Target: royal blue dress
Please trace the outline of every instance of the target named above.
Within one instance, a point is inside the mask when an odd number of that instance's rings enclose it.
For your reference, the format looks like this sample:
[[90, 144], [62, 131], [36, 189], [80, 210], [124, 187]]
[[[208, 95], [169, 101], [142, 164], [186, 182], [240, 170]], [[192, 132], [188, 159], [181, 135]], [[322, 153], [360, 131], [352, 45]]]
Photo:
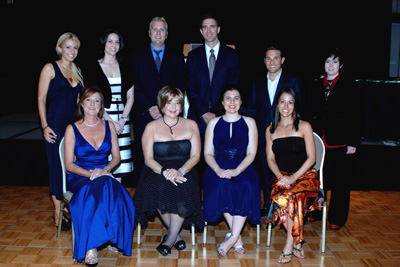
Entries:
[[[231, 215], [247, 216], [252, 224], [261, 224], [261, 218], [260, 214], [261, 204], [261, 194], [258, 175], [253, 165], [251, 164], [237, 176], [230, 179], [225, 179], [218, 177], [214, 171], [208, 166], [203, 176], [203, 203], [204, 219], [208, 222], [214, 222], [220, 219], [225, 212]], [[227, 122], [221, 117], [216, 124], [214, 130], [214, 139], [213, 139], [215, 159], [221, 169], [233, 169], [237, 167], [246, 156], [249, 139], [249, 129], [243, 117], [234, 123]]]
[[[74, 251], [74, 258], [80, 262], [84, 259], [87, 251], [91, 249], [96, 248], [108, 242], [114, 243], [115, 246], [122, 250], [123, 254], [127, 256], [131, 255], [132, 244], [134, 225], [134, 217], [135, 211], [131, 196], [121, 184], [115, 179], [110, 176], [102, 176], [92, 180], [70, 172], [66, 181], [70, 191], [74, 193], [69, 204], [70, 208], [75, 236]], [[108, 158], [111, 148], [111, 134], [109, 126], [109, 122], [106, 121], [106, 133], [103, 143], [97, 151], [80, 133], [75, 124], [72, 124], [76, 140], [75, 147], [75, 153], [76, 159], [75, 164], [87, 170], [92, 170], [96, 168], [103, 168], [109, 163]]]

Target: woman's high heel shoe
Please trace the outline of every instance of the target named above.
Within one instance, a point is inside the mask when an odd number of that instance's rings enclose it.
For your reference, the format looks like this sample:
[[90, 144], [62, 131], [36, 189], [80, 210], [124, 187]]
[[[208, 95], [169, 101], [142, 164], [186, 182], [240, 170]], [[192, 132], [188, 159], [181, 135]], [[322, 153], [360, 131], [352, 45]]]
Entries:
[[[61, 230], [64, 231], [69, 231], [71, 228], [70, 224], [64, 220], [62, 220]], [[53, 211], [53, 217], [52, 217], [55, 224], [55, 227], [58, 228], [57, 224], [56, 226], [55, 214]]]
[[97, 252], [95, 256], [94, 251], [94, 249], [92, 249], [90, 250], [86, 253], [85, 262], [87, 266], [97, 266], [98, 262], [98, 257]]

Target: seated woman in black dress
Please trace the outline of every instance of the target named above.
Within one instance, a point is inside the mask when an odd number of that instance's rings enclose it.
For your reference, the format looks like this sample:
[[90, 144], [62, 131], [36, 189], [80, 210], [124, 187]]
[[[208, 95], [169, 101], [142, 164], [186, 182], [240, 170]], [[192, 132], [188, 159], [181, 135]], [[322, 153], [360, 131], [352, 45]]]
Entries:
[[171, 248], [175, 247], [178, 251], [186, 248], [185, 242], [179, 234], [182, 226], [190, 226], [194, 224], [199, 230], [205, 226], [201, 208], [201, 200], [198, 177], [194, 167], [199, 162], [201, 145], [198, 127], [194, 121], [180, 117], [184, 107], [184, 98], [182, 92], [178, 89], [167, 86], [158, 91], [158, 104], [162, 117], [147, 124], [142, 139], [142, 144], [146, 168], [144, 174], [140, 179], [133, 198], [136, 210], [136, 221], [142, 224], [146, 224], [149, 216], [154, 216], [157, 210], [168, 230], [168, 235], [164, 236], [160, 245], [156, 248], [164, 257], [171, 253]]
[[271, 202], [271, 206], [268, 219], [276, 220], [280, 218], [279, 223], [283, 224], [287, 231], [287, 237], [285, 246], [279, 258], [278, 262], [282, 264], [290, 262], [292, 255], [298, 258], [304, 258], [304, 252], [302, 248], [303, 236], [303, 219], [307, 210], [316, 208], [316, 200], [310, 204], [307, 197], [309, 192], [318, 192], [319, 188], [319, 181], [317, 171], [312, 168], [316, 160], [316, 153], [312, 127], [308, 122], [300, 120], [298, 114], [297, 96], [295, 91], [290, 88], [282, 88], [278, 93], [275, 102], [275, 117], [273, 122], [266, 130], [266, 151], [268, 164], [275, 177], [272, 185]]
[[[105, 247], [109, 250], [117, 253], [121, 249], [124, 255], [130, 256], [131, 252], [134, 224], [134, 207], [130, 195], [125, 189], [113, 176], [111, 172], [120, 163], [120, 157], [117, 134], [113, 124], [101, 119], [104, 110], [103, 97], [99, 89], [87, 87], [80, 90], [78, 107], [75, 119], [75, 123], [68, 126], [65, 133], [65, 163], [66, 169], [69, 173], [67, 180], [67, 186], [74, 194], [70, 202], [70, 207], [75, 235], [74, 258], [80, 262], [85, 258], [86, 265], [96, 265], [98, 261], [97, 251], [98, 247]], [[110, 152], [112, 156], [112, 161], [107, 160]]]
[[226, 236], [224, 241], [217, 248], [218, 252], [221, 256], [225, 256], [232, 247], [236, 253], [242, 254], [246, 252], [240, 234], [247, 218], [254, 224], [260, 224], [261, 219], [260, 215], [261, 201], [259, 178], [255, 169], [252, 163], [256, 155], [258, 135], [255, 120], [249, 117], [242, 116], [240, 112], [242, 103], [240, 92], [235, 86], [227, 86], [223, 92], [222, 103], [223, 115], [215, 118], [209, 122], [206, 129], [204, 149], [204, 156], [208, 166], [203, 176], [203, 201], [204, 217], [207, 222], [214, 222], [219, 220], [223, 216], [229, 225], [230, 231]]

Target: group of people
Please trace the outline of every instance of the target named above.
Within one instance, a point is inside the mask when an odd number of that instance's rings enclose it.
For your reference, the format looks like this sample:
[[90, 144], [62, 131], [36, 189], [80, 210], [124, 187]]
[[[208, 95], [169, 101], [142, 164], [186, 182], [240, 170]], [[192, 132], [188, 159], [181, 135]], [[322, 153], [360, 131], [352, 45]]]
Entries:
[[[149, 26], [150, 46], [135, 52], [129, 60], [121, 60], [117, 55], [124, 45], [122, 37], [116, 30], [107, 30], [100, 38], [101, 49], [99, 59], [80, 69], [74, 62], [81, 43], [75, 34], [65, 33], [58, 40], [56, 50], [60, 59], [44, 66], [39, 78], [38, 107], [48, 158], [51, 197], [55, 208], [53, 217], [56, 226], [68, 231], [72, 224], [65, 218], [57, 226], [62, 196], [62, 174], [58, 151], [61, 140], [65, 138], [65, 165], [68, 172], [67, 185], [74, 194], [69, 204], [75, 233], [74, 258], [89, 265], [97, 265], [98, 249], [104, 248], [130, 256], [135, 221], [145, 226], [149, 218], [158, 214], [168, 230], [156, 250], [165, 257], [172, 249], [183, 250], [187, 245], [179, 233], [183, 226], [195, 225], [197, 230], [203, 229], [205, 222], [217, 222], [223, 217], [231, 229], [217, 249], [219, 255], [224, 256], [232, 249], [241, 255], [246, 252], [241, 235], [246, 220], [260, 225], [262, 216], [268, 215], [268, 221], [279, 221], [287, 229], [287, 240], [278, 261], [283, 264], [291, 261], [291, 257], [304, 258], [303, 244], [303, 224], [308, 211], [315, 211], [307, 220], [312, 221], [319, 217], [316, 198], [309, 198], [307, 192], [319, 192], [319, 176], [313, 167], [316, 157], [313, 130], [321, 136], [327, 148], [324, 173], [325, 191], [331, 190], [331, 202], [329, 214], [330, 228], [338, 230], [346, 224], [350, 192], [347, 186], [349, 159], [360, 142], [355, 115], [347, 108], [354, 107], [355, 89], [342, 73], [343, 57], [339, 50], [332, 50], [326, 55], [324, 76], [312, 83], [310, 94], [305, 94], [303, 83], [298, 77], [283, 73], [282, 68], [285, 58], [280, 47], [273, 45], [267, 47], [264, 59], [268, 75], [254, 81], [246, 103], [242, 102], [244, 92], [239, 87], [240, 65], [237, 51], [221, 43], [218, 37], [221, 28], [217, 19], [206, 15], [200, 23], [200, 32], [206, 42], [189, 53], [186, 63], [182, 54], [171, 49], [165, 43], [168, 33], [168, 24], [164, 18], [154, 17]], [[132, 199], [120, 181], [135, 168], [140, 177]], [[189, 104], [188, 116], [183, 116], [186, 93]], [[131, 142], [131, 122], [135, 142]], [[262, 206], [261, 186], [264, 194]]]

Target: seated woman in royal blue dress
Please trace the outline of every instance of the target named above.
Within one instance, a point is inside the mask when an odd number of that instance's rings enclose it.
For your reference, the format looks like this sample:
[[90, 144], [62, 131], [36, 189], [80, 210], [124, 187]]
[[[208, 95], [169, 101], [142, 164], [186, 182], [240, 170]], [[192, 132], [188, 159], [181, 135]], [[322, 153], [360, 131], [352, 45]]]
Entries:
[[199, 160], [201, 145], [198, 126], [195, 121], [181, 117], [184, 106], [184, 96], [179, 89], [166, 86], [158, 92], [158, 104], [162, 117], [147, 124], [142, 139], [143, 153], [146, 167], [133, 196], [133, 200], [136, 210], [136, 219], [138, 223], [146, 224], [149, 217], [154, 216], [158, 212], [169, 233], [163, 237], [161, 243], [156, 249], [161, 255], [166, 256], [171, 253], [172, 246], [177, 250], [184, 250], [187, 246], [180, 233], [182, 226], [190, 227], [193, 223], [197, 229], [203, 229], [204, 223], [201, 207], [201, 199], [198, 176], [195, 167]]
[[284, 225], [287, 232], [286, 243], [277, 263], [284, 264], [289, 263], [293, 255], [300, 259], [305, 258], [302, 246], [304, 240], [303, 233], [303, 222], [307, 211], [317, 209], [317, 195], [320, 185], [317, 171], [312, 168], [316, 160], [316, 152], [312, 128], [309, 122], [300, 120], [298, 113], [298, 99], [295, 90], [285, 87], [278, 91], [274, 105], [275, 109], [275, 118], [271, 125], [266, 128], [266, 146], [267, 162], [269, 167], [275, 176], [272, 184], [271, 201], [270, 211], [268, 216], [268, 220], [276, 221], [279, 217], [279, 223]]
[[206, 170], [203, 176], [203, 201], [204, 219], [208, 222], [214, 222], [224, 216], [230, 228], [230, 232], [226, 236], [225, 240], [218, 247], [218, 253], [223, 257], [233, 247], [235, 252], [241, 254], [245, 253], [245, 249], [240, 234], [247, 218], [254, 224], [260, 224], [261, 195], [260, 191], [259, 178], [252, 163], [256, 155], [258, 136], [255, 122], [252, 118], [243, 116], [239, 113], [242, 103], [241, 96], [238, 89], [233, 86], [229, 86], [224, 90], [222, 101], [223, 109], [225, 114], [215, 118], [209, 122], [206, 131], [204, 149], [205, 160], [209, 166]]
[[[69, 203], [75, 236], [74, 251], [74, 258], [81, 262], [84, 258], [87, 265], [96, 265], [98, 261], [97, 248], [104, 247], [114, 252], [122, 251], [124, 255], [130, 256], [131, 252], [134, 224], [134, 207], [130, 195], [126, 190], [113, 176], [111, 172], [120, 163], [120, 157], [117, 134], [113, 124], [101, 119], [104, 111], [103, 98], [99, 88], [83, 88], [79, 95], [79, 101], [74, 124], [68, 125], [65, 135], [65, 165], [68, 172], [67, 185], [74, 194]], [[111, 151], [112, 161], [107, 160]]]

